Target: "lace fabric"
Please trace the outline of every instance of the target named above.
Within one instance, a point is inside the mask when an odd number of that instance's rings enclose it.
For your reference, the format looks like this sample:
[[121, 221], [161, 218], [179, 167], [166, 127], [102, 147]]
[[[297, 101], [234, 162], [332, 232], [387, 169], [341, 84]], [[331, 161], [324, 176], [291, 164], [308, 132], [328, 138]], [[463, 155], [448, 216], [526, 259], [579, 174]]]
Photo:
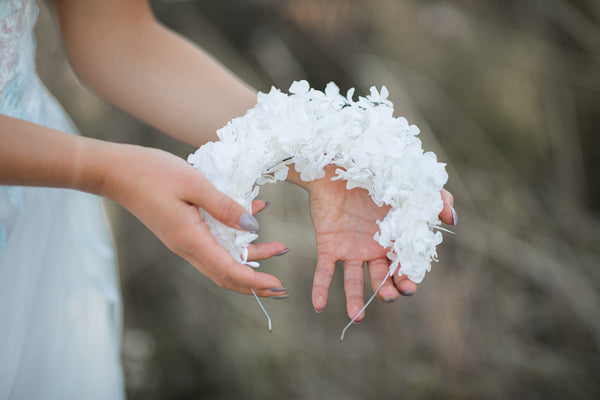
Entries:
[[[30, 83], [26, 77], [34, 75], [34, 44], [31, 32], [37, 18], [38, 10], [34, 3], [30, 1], [6, 0], [0, 0], [0, 113], [28, 120], [34, 119], [33, 113], [26, 112], [32, 107], [23, 107], [25, 95], [31, 92], [27, 87]], [[5, 247], [11, 225], [12, 215], [15, 211], [22, 211], [23, 203], [21, 187], [0, 187], [0, 253]]]
[[3, 91], [7, 83], [13, 80], [20, 60], [19, 54], [19, 50], [21, 43], [21, 39], [25, 37], [28, 30], [27, 22], [35, 21], [35, 16], [31, 15], [36, 13], [30, 2], [25, 3], [13, 0], [9, 1], [0, 1], [0, 92]]
[[4, 113], [16, 110], [18, 106], [23, 104], [23, 97], [30, 92], [25, 88], [31, 83], [28, 78], [35, 74], [34, 62], [35, 58], [35, 48], [32, 31], [38, 14], [37, 6], [31, 1], [8, 0], [0, 1], [0, 110]]
[[[113, 250], [99, 198], [84, 193], [64, 189], [0, 186], [0, 327], [0, 399], [120, 399], [125, 396], [120, 359], [121, 304]], [[33, 30], [39, 11], [32, 0], [0, 0], [0, 113], [75, 134], [76, 130], [65, 112], [40, 82], [35, 70], [35, 44]]]

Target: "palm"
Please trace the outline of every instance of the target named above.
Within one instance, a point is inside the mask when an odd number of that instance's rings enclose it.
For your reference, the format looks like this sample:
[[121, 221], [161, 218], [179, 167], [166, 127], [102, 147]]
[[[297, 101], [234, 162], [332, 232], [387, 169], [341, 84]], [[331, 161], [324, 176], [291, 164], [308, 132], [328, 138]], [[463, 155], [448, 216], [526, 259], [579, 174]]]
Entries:
[[[336, 260], [344, 261], [344, 285], [347, 301], [347, 309], [349, 317], [354, 318], [364, 304], [364, 263], [368, 261], [369, 273], [372, 285], [376, 287], [383, 281], [389, 268], [386, 252], [372, 237], [379, 230], [376, 220], [383, 220], [390, 207], [377, 207], [366, 190], [358, 188], [347, 190], [345, 180], [332, 181], [333, 171], [327, 168], [327, 176], [310, 184], [311, 204], [311, 212], [317, 239], [318, 262], [313, 285], [313, 304], [316, 310], [322, 310], [327, 302], [328, 293], [334, 274]], [[390, 301], [398, 297], [398, 291], [389, 278], [385, 285], [379, 293], [381, 298]]]
[[[404, 276], [387, 277], [389, 266], [386, 249], [382, 248], [373, 238], [378, 229], [377, 220], [382, 220], [390, 209], [388, 206], [378, 207], [372, 200], [366, 190], [358, 188], [347, 190], [345, 180], [330, 180], [335, 175], [333, 167], [327, 167], [326, 177], [312, 182], [308, 185], [311, 199], [311, 212], [317, 239], [318, 261], [313, 284], [313, 305], [317, 311], [321, 311], [327, 303], [328, 292], [334, 275], [336, 261], [340, 260], [344, 261], [344, 286], [347, 302], [347, 311], [349, 316], [359, 321], [364, 317], [357, 314], [364, 304], [364, 265], [366, 261], [373, 291], [379, 288], [378, 297], [384, 301], [393, 301], [401, 294], [410, 296], [417, 291], [417, 285]], [[454, 218], [451, 212], [452, 197], [449, 192], [442, 190], [442, 198], [444, 202], [444, 209], [440, 215], [441, 220], [447, 223], [452, 223]]]
[[317, 248], [319, 257], [328, 257], [337, 260], [363, 262], [386, 257], [386, 250], [374, 241], [373, 237], [379, 228], [375, 221], [383, 219], [389, 209], [388, 207], [378, 207], [371, 199], [366, 190], [358, 188], [347, 191], [345, 181], [341, 180], [333, 181], [325, 178], [315, 182], [311, 191], [311, 212], [315, 228], [317, 240]]

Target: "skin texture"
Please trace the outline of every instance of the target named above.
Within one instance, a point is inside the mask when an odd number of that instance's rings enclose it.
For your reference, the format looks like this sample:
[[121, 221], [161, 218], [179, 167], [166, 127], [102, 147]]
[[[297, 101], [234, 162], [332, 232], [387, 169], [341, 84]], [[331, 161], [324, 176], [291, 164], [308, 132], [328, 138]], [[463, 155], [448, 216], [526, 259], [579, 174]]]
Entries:
[[[7, 184], [64, 187], [85, 191], [112, 199], [127, 208], [172, 250], [221, 287], [249, 295], [252, 288], [262, 297], [285, 296], [285, 290], [269, 291], [284, 286], [276, 277], [237, 263], [226, 250], [219, 246], [198, 213], [199, 206], [229, 226], [240, 229], [238, 222], [246, 210], [219, 191], [202, 175], [183, 160], [163, 151], [137, 146], [112, 143], [67, 134], [27, 122], [0, 115], [0, 183]], [[198, 47], [156, 22], [145, 0], [62, 0], [54, 3], [65, 45], [71, 62], [80, 79], [108, 101], [171, 136], [196, 147], [216, 138], [215, 131], [232, 118], [242, 114], [256, 103], [256, 93]], [[375, 221], [386, 215], [387, 209], [376, 207], [363, 189], [347, 191], [344, 182], [330, 180], [331, 169], [327, 177], [310, 183], [302, 182], [292, 170], [288, 179], [309, 190], [311, 197], [311, 211], [316, 231], [319, 257], [314, 279], [313, 304], [317, 311], [325, 307], [336, 260], [343, 260], [348, 313], [352, 318], [364, 303], [363, 263], [367, 262], [373, 288], [377, 287], [387, 271], [386, 251], [371, 239], [377, 228]], [[378, 296], [387, 301], [416, 292], [416, 285], [405, 278], [395, 277], [384, 284]], [[283, 243], [272, 242], [250, 246], [249, 253], [250, 260], [265, 259], [285, 250]], [[453, 201], [450, 194], [443, 191], [446, 201], [440, 217], [445, 223], [452, 223], [451, 205]], [[263, 209], [266, 203], [258, 201], [253, 204], [253, 213]]]
[[[221, 287], [247, 294], [254, 288], [259, 296], [274, 296], [268, 289], [283, 286], [277, 278], [237, 263], [226, 250], [218, 245], [205, 223], [201, 220], [198, 208], [203, 208], [227, 225], [240, 230], [238, 222], [246, 210], [230, 198], [221, 193], [200, 173], [182, 159], [161, 150], [137, 146], [111, 143], [69, 134], [0, 114], [0, 139], [4, 145], [0, 147], [0, 183], [5, 184], [61, 187], [81, 190], [109, 198], [121, 204], [131, 212], [174, 252], [184, 258]], [[252, 254], [267, 258], [285, 249], [279, 241], [256, 246]]]
[[[347, 191], [345, 180], [330, 181], [336, 168], [328, 166], [326, 177], [314, 182], [310, 188], [311, 200], [311, 213], [316, 232], [318, 259], [313, 285], [312, 299], [315, 310], [319, 312], [326, 306], [329, 288], [332, 281], [337, 260], [343, 260], [344, 282], [348, 316], [353, 319], [364, 305], [364, 264], [367, 263], [372, 290], [376, 290], [386, 275], [389, 267], [389, 262], [386, 255], [389, 249], [383, 249], [372, 237], [379, 229], [376, 221], [384, 218], [390, 208], [377, 206], [370, 198], [366, 190], [358, 188]], [[400, 294], [410, 296], [417, 292], [417, 285], [405, 277], [395, 274], [386, 280], [378, 294], [381, 300], [387, 302], [395, 301]], [[444, 200], [444, 208], [439, 217], [448, 224], [453, 223], [450, 208], [453, 203], [452, 196], [445, 190], [441, 193]], [[364, 317], [364, 310], [355, 320], [359, 323]]]

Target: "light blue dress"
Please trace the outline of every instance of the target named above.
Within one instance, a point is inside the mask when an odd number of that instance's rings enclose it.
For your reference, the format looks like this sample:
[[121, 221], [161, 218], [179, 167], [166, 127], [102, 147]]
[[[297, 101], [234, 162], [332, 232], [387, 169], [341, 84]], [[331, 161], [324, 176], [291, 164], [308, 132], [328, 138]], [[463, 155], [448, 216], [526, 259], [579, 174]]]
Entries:
[[[0, 186], [0, 399], [120, 399], [125, 396], [120, 359], [121, 327], [121, 306], [114, 254], [100, 201], [96, 197], [73, 190]], [[0, 0], [0, 113], [75, 134], [75, 129], [63, 110], [41, 84], [35, 70], [35, 48], [33, 29], [37, 16], [37, 7], [32, 0]]]

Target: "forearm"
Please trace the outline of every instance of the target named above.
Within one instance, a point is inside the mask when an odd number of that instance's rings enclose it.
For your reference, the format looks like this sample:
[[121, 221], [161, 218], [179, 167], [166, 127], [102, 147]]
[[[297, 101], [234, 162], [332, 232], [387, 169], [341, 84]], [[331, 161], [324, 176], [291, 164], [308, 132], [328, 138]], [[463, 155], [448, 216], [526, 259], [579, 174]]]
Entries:
[[9, 185], [38, 186], [70, 188], [100, 194], [106, 166], [110, 164], [110, 160], [99, 161], [100, 154], [106, 153], [108, 143], [58, 131], [50, 128], [0, 114], [0, 175], [0, 184]]
[[[72, 62], [82, 79], [106, 99], [133, 115], [166, 133], [197, 148], [208, 140], [216, 140], [216, 131], [234, 117], [242, 115], [256, 103], [256, 93], [199, 48], [185, 39], [161, 26], [154, 18], [146, 2], [137, 0], [126, 3], [88, 0], [59, 0], [56, 4], [66, 46]], [[287, 180], [307, 188], [309, 183], [301, 181], [292, 165]]]
[[82, 79], [104, 98], [131, 114], [171, 136], [196, 147], [208, 141], [216, 139], [215, 131], [233, 118], [241, 115], [256, 103], [256, 93], [198, 47], [158, 23], [145, 2], [116, 3], [80, 0], [58, 2], [58, 8], [64, 39], [72, 62]]

